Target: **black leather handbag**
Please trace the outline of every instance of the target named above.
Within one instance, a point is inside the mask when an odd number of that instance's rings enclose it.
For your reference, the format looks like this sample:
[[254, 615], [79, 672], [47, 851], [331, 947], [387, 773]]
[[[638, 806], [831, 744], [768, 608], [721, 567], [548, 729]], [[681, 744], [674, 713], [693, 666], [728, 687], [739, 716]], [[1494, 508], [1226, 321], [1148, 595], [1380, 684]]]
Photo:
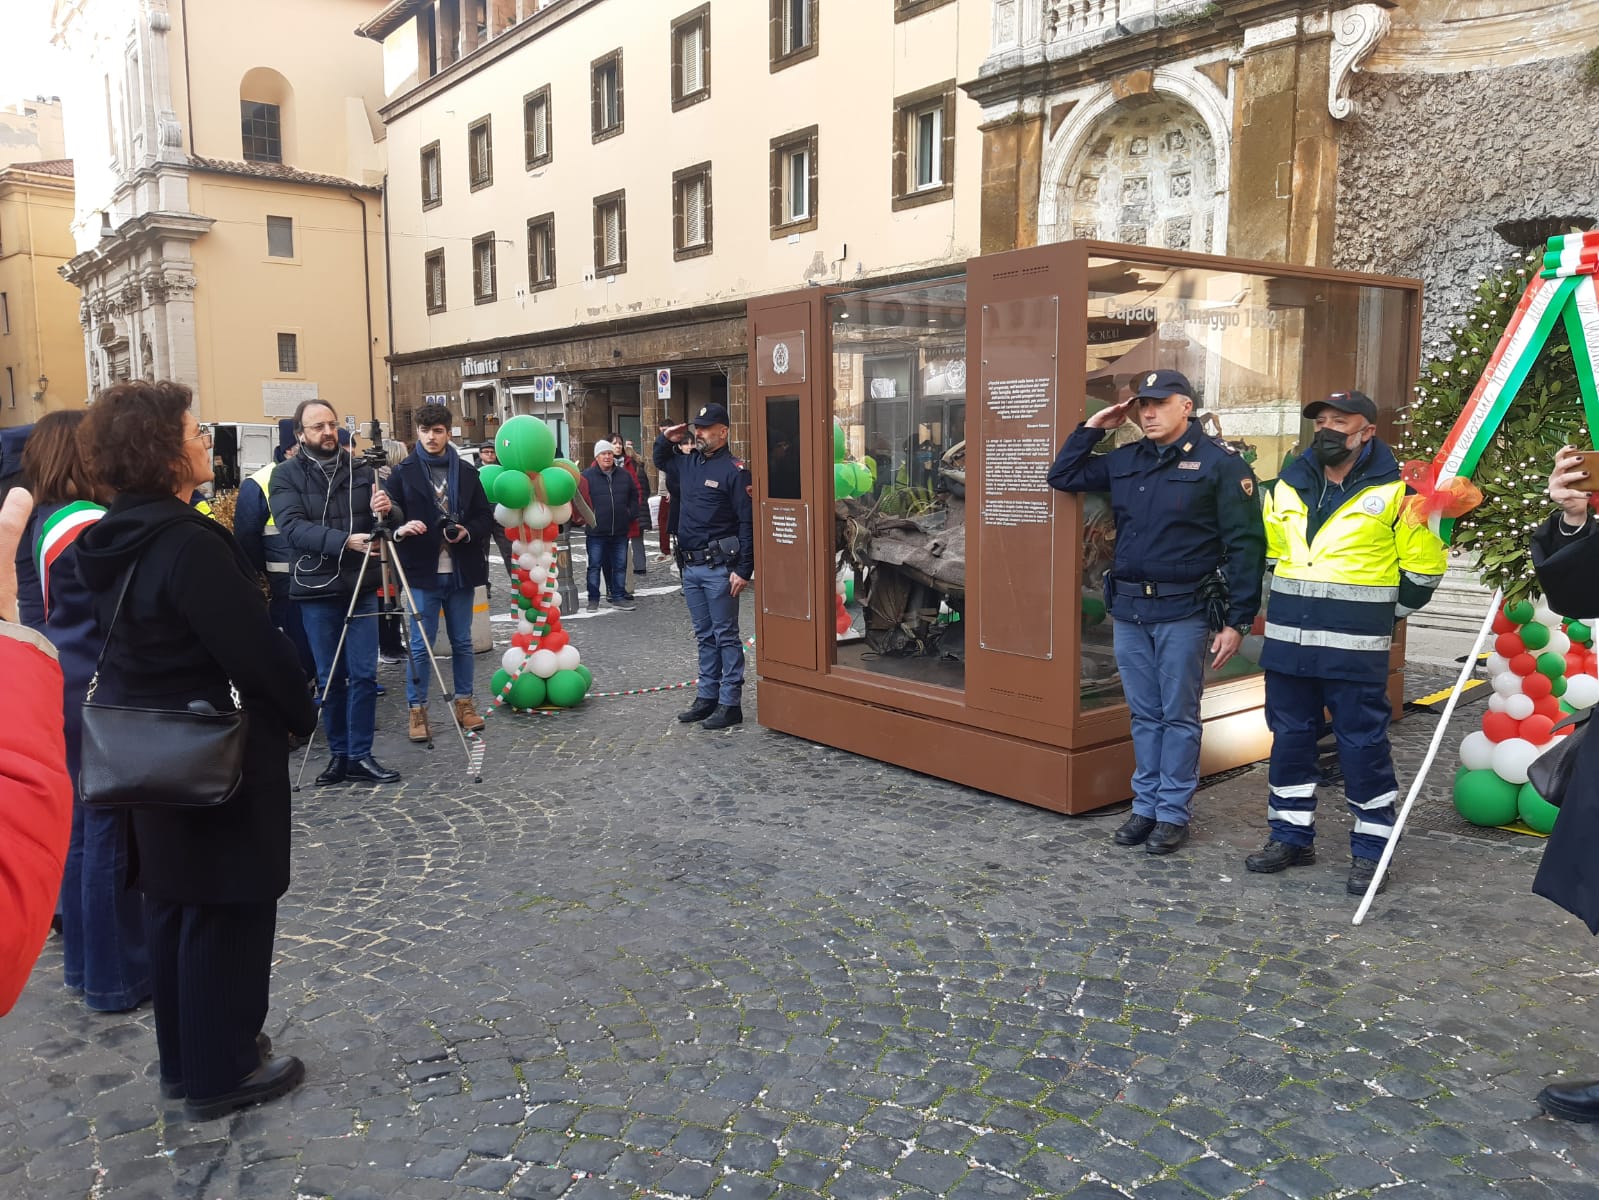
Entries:
[[97, 808], [208, 808], [224, 804], [238, 792], [242, 779], [247, 727], [246, 716], [236, 687], [229, 683], [234, 707], [231, 712], [218, 712], [208, 701], [196, 700], [185, 709], [158, 709], [95, 703], [94, 697], [105, 654], [137, 563], [124, 574], [116, 605], [82, 707], [82, 741], [79, 790], [82, 803]]
[[1590, 729], [1591, 708], [1571, 714], [1556, 725], [1554, 729], [1571, 728], [1572, 732], [1558, 741], [1554, 747], [1538, 757], [1528, 766], [1528, 777], [1533, 787], [1544, 800], [1557, 808], [1561, 807], [1574, 775], [1581, 741]]

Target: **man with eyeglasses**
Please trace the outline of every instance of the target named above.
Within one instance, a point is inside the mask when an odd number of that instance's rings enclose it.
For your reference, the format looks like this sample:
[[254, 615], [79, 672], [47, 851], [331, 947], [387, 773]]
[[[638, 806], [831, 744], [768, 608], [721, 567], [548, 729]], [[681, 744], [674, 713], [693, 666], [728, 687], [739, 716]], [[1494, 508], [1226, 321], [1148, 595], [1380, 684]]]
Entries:
[[[338, 417], [329, 401], [301, 401], [294, 418], [301, 451], [275, 469], [270, 480], [270, 507], [279, 535], [290, 548], [289, 595], [300, 607], [301, 618], [315, 658], [330, 753], [328, 765], [315, 781], [320, 787], [346, 781], [392, 783], [401, 777], [373, 757], [378, 646], [377, 599], [380, 571], [368, 569], [352, 612], [351, 601], [363, 557], [371, 553], [374, 518], [389, 514], [393, 503], [377, 483], [372, 467], [340, 446]], [[345, 636], [341, 663], [334, 661], [341, 633]], [[346, 612], [353, 616], [345, 631]]]

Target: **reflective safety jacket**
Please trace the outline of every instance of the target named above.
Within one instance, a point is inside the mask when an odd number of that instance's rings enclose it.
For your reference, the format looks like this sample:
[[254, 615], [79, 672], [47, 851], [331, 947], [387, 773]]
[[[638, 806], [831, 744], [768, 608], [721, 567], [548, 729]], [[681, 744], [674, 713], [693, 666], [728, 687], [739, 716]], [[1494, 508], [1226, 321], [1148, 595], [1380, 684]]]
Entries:
[[1261, 667], [1286, 674], [1364, 681], [1385, 679], [1394, 624], [1430, 600], [1447, 567], [1445, 546], [1424, 522], [1412, 522], [1401, 511], [1408, 491], [1391, 450], [1374, 439], [1342, 484], [1331, 483], [1308, 454], [1294, 459], [1266, 492], [1263, 506], [1268, 559], [1276, 564], [1268, 601]]
[[240, 487], [235, 504], [234, 536], [255, 568], [266, 575], [275, 592], [287, 590], [293, 552], [281, 536], [269, 506], [270, 483], [276, 463], [269, 463], [248, 477]]

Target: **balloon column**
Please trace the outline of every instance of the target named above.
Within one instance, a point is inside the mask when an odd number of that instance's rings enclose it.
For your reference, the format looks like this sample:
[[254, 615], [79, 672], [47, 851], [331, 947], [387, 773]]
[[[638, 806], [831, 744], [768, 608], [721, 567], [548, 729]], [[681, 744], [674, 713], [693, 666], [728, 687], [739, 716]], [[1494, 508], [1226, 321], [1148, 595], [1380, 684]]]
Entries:
[[1480, 729], [1463, 738], [1459, 751], [1462, 764], [1454, 783], [1454, 803], [1460, 814], [1475, 825], [1504, 825], [1519, 818], [1538, 833], [1549, 833], [1558, 810], [1544, 800], [1528, 781], [1528, 766], [1568, 731], [1553, 732], [1553, 727], [1567, 713], [1599, 703], [1599, 658], [1594, 649], [1594, 633], [1587, 622], [1564, 619], [1540, 601], [1523, 600], [1505, 605], [1493, 621], [1493, 652], [1487, 657], [1486, 670], [1492, 690]]
[[521, 414], [505, 422], [494, 439], [499, 464], [480, 467], [479, 477], [490, 500], [495, 503], [495, 519], [510, 536], [514, 563], [510, 564], [516, 625], [512, 642], [491, 682], [495, 705], [523, 711], [552, 706], [566, 709], [582, 702], [592, 686], [592, 674], [561, 625], [555, 547], [560, 525], [570, 520], [579, 477], [577, 464], [555, 457], [555, 439], [551, 428], [536, 417]]
[[867, 494], [872, 491], [875, 481], [874, 471], [864, 463], [848, 461], [845, 433], [842, 424], [835, 420], [834, 429], [834, 469], [835, 499], [844, 499]]

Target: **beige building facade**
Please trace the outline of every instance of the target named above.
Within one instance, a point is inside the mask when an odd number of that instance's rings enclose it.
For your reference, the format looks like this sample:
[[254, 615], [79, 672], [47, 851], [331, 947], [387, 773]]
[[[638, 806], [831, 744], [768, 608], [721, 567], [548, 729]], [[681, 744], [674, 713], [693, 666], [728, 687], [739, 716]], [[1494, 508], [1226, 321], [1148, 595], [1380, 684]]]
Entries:
[[66, 153], [61, 100], [57, 97], [42, 97], [0, 105], [0, 167], [22, 164], [60, 161], [66, 157]]
[[197, 414], [204, 421], [259, 423], [290, 415], [301, 398], [321, 397], [357, 420], [388, 417], [383, 361], [387, 348], [381, 194], [385, 157], [377, 111], [382, 98], [382, 56], [350, 31], [380, 7], [364, 0], [290, 0], [270, 6], [240, 5], [224, 0], [56, 0], [53, 34], [73, 65], [67, 112], [67, 142], [80, 168], [68, 279], [79, 288], [90, 391], [133, 376], [174, 378], [194, 388]]
[[49, 410], [82, 405], [87, 394], [77, 291], [61, 277], [60, 270], [74, 253], [71, 226], [73, 207], [72, 163], [56, 159], [0, 168], [0, 427], [28, 425]]
[[808, 285], [858, 285], [961, 264], [978, 249], [981, 155], [978, 109], [957, 87], [981, 63], [990, 15], [983, 0], [890, 0], [874, 5], [842, 5], [833, 0], [560, 0], [537, 7], [531, 0], [400, 0], [363, 30], [384, 43], [390, 173], [388, 206], [395, 352], [391, 365], [399, 423], [425, 399], [443, 398], [459, 416], [464, 437], [483, 438], [512, 413], [535, 412], [553, 423], [575, 457], [586, 459], [592, 440], [617, 431], [647, 447], [658, 420], [680, 420], [708, 401], [728, 403], [738, 443], [746, 436], [744, 303], [751, 297]]

